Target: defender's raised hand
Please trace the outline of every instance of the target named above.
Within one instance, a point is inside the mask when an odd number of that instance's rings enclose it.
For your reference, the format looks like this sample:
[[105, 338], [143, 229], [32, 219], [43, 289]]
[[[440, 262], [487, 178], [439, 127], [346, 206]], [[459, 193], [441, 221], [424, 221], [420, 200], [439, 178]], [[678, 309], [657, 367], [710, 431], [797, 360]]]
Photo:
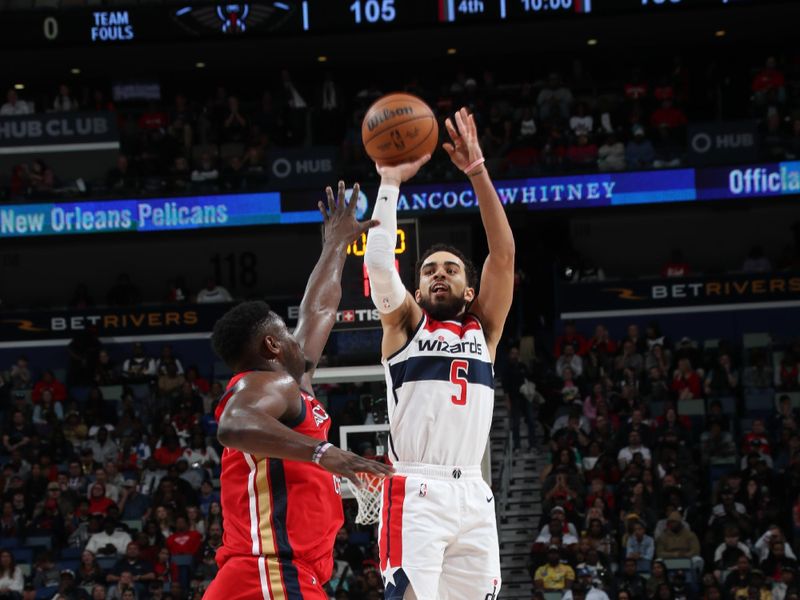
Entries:
[[326, 188], [327, 202], [327, 208], [324, 202], [320, 201], [318, 207], [323, 217], [324, 229], [324, 244], [333, 244], [342, 243], [346, 245], [351, 243], [368, 230], [378, 224], [378, 220], [368, 220], [360, 223], [355, 217], [355, 211], [360, 191], [359, 183], [354, 184], [349, 202], [345, 197], [345, 185], [344, 181], [339, 181], [337, 193], [335, 197], [330, 186]]
[[482, 151], [479, 144], [479, 140], [474, 115], [469, 113], [466, 108], [462, 108], [454, 114], [455, 126], [449, 117], [444, 122], [452, 143], [443, 143], [443, 148], [448, 154], [452, 162], [458, 169], [463, 171], [476, 162], [483, 158]]

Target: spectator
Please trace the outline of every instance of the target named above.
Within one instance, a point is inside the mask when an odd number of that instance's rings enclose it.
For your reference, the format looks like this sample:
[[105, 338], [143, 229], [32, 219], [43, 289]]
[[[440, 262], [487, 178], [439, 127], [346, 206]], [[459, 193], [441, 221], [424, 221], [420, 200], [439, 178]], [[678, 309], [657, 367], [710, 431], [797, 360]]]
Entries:
[[540, 92], [537, 98], [537, 102], [540, 118], [546, 121], [555, 118], [559, 118], [565, 121], [569, 120], [569, 110], [573, 100], [572, 92], [568, 88], [564, 86], [559, 75], [555, 73], [550, 74], [546, 85]]
[[584, 102], [579, 102], [576, 106], [575, 113], [569, 118], [569, 127], [573, 134], [577, 136], [591, 134], [594, 130], [594, 120], [592, 115], [588, 113], [588, 108]]
[[650, 123], [655, 128], [659, 128], [664, 127], [668, 129], [673, 129], [687, 126], [687, 120], [685, 114], [678, 108], [674, 106], [672, 99], [667, 98], [661, 101], [660, 107], [652, 113]]
[[766, 61], [764, 68], [756, 74], [751, 85], [754, 95], [754, 100], [757, 105], [764, 105], [768, 103], [774, 103], [783, 104], [786, 98], [785, 87], [785, 79], [783, 74], [777, 67], [777, 62], [775, 57], [769, 56]]
[[578, 356], [575, 346], [572, 344], [565, 344], [563, 347], [564, 354], [560, 356], [556, 362], [556, 373], [558, 376], [563, 378], [565, 369], [570, 369], [576, 378], [582, 374], [583, 368], [583, 362], [580, 356]]
[[29, 362], [26, 356], [20, 356], [10, 368], [9, 375], [12, 390], [27, 390], [33, 388], [33, 380], [32, 373], [29, 367]]
[[60, 572], [60, 580], [56, 594], [53, 596], [53, 600], [88, 600], [88, 594], [81, 588], [76, 585], [76, 579], [74, 571], [70, 569], [62, 569]]
[[564, 325], [564, 332], [556, 338], [554, 349], [554, 355], [557, 360], [563, 352], [565, 347], [567, 344], [572, 345], [574, 350], [579, 354], [582, 354], [582, 350], [586, 344], [586, 339], [578, 332], [574, 321], [567, 321]]
[[96, 555], [111, 556], [119, 558], [125, 554], [128, 544], [132, 541], [130, 535], [117, 527], [116, 521], [111, 518], [106, 518], [101, 532], [95, 533], [89, 538], [86, 549]]
[[703, 560], [700, 554], [700, 546], [698, 538], [684, 523], [681, 514], [675, 511], [669, 515], [666, 529], [656, 540], [656, 557], [663, 559], [681, 558], [690, 559], [696, 572], [701, 573], [703, 568]]
[[94, 483], [89, 487], [90, 492], [89, 501], [90, 499], [89, 510], [90, 514], [99, 514], [104, 516], [108, 516], [110, 507], [115, 506], [114, 501], [106, 495], [106, 489], [104, 484], [100, 483]]
[[655, 544], [653, 538], [646, 534], [644, 522], [640, 521], [636, 521], [634, 527], [634, 534], [628, 538], [625, 555], [627, 559], [633, 559], [637, 561], [637, 571], [642, 572], [649, 572], [655, 549]]
[[753, 420], [752, 429], [744, 435], [742, 446], [742, 454], [748, 454], [752, 452], [756, 452], [761, 454], [770, 455], [772, 452], [769, 438], [766, 432], [765, 427], [764, 420], [760, 418]]
[[625, 147], [614, 133], [610, 133], [598, 150], [598, 167], [601, 172], [608, 171], [623, 171], [626, 167], [626, 154]]
[[534, 576], [534, 584], [538, 590], [547, 591], [564, 591], [571, 588], [575, 579], [575, 573], [570, 565], [562, 563], [560, 557], [559, 548], [555, 545], [550, 545], [547, 551], [547, 562], [536, 570]]
[[628, 445], [620, 450], [617, 457], [620, 469], [624, 471], [631, 462], [633, 461], [637, 454], [641, 456], [644, 461], [646, 467], [649, 468], [652, 458], [650, 450], [641, 444], [641, 434], [637, 431], [631, 431], [628, 436]]
[[9, 430], [2, 435], [3, 446], [7, 454], [11, 454], [24, 449], [30, 444], [33, 432], [22, 411], [16, 410], [12, 413], [11, 426]]
[[[12, 88], [7, 91], [6, 97], [6, 101], [0, 108], [0, 116], [10, 116], [27, 115], [33, 113], [33, 109], [29, 103], [19, 98], [16, 90]], [[21, 595], [21, 588], [19, 591]]]
[[64, 402], [67, 398], [67, 393], [65, 385], [57, 380], [51, 370], [46, 370], [43, 375], [41, 380], [36, 383], [33, 389], [31, 399], [34, 404], [39, 403], [45, 389], [51, 393], [51, 399], [55, 402]]
[[0, 551], [0, 598], [7, 600], [18, 600], [22, 595], [24, 584], [24, 576], [21, 568], [17, 565], [13, 555], [7, 549]]
[[739, 530], [736, 526], [730, 526], [725, 528], [725, 533], [724, 540], [714, 551], [714, 573], [717, 580], [722, 581], [724, 580], [723, 574], [727, 575], [728, 571], [736, 567], [738, 560], [740, 556], [746, 556], [749, 560], [751, 556], [750, 550], [747, 545], [740, 541]]
[[724, 580], [724, 594], [726, 598], [731, 598], [738, 597], [738, 590], [747, 590], [750, 586], [752, 575], [751, 563], [747, 556], [743, 554], [737, 558], [736, 569], [730, 572]]
[[781, 391], [795, 391], [800, 389], [800, 363], [792, 351], [787, 351], [781, 360], [779, 369], [775, 374], [775, 385]]
[[688, 358], [681, 358], [678, 362], [678, 366], [674, 374], [671, 389], [676, 395], [679, 401], [693, 399], [702, 398], [701, 381], [697, 372], [692, 368], [692, 364]]
[[124, 573], [129, 573], [131, 576], [131, 581], [135, 588], [144, 591], [146, 583], [155, 580], [156, 576], [151, 565], [145, 561], [140, 556], [140, 546], [135, 542], [131, 542], [126, 546], [125, 555], [119, 559], [112, 570], [107, 576], [107, 582], [111, 584], [118, 583], [123, 580]]
[[757, 245], [752, 247], [747, 257], [742, 265], [741, 270], [746, 273], [751, 273], [768, 272], [772, 270], [772, 265], [768, 258], [764, 254], [763, 246]]
[[133, 193], [139, 190], [139, 179], [136, 172], [130, 165], [128, 157], [121, 153], [117, 158], [115, 167], [109, 170], [106, 177], [106, 187], [108, 191], [120, 193]]
[[125, 273], [119, 274], [115, 283], [109, 290], [107, 294], [107, 303], [111, 306], [119, 306], [124, 307], [136, 304], [140, 301], [141, 295], [138, 287], [132, 283], [129, 275]]
[[714, 368], [710, 370], [705, 380], [705, 392], [707, 396], [711, 398], [728, 397], [735, 396], [738, 386], [739, 376], [737, 371], [733, 369], [731, 362], [731, 357], [726, 353], [722, 353], [718, 358], [718, 363]]
[[187, 517], [183, 515], [179, 515], [175, 521], [175, 532], [166, 539], [166, 546], [172, 555], [179, 554], [185, 554], [197, 556], [202, 544], [202, 536], [196, 531], [189, 530]]
[[212, 158], [211, 154], [207, 152], [202, 152], [198, 165], [191, 173], [191, 180], [195, 187], [200, 191], [214, 191], [219, 177], [219, 173]]
[[244, 189], [246, 180], [246, 171], [241, 157], [237, 156], [233, 156], [228, 159], [228, 162], [223, 169], [220, 178], [220, 184], [223, 189], [229, 191], [234, 191]]
[[79, 106], [77, 101], [71, 94], [69, 87], [65, 84], [61, 84], [52, 106], [53, 112], [65, 112], [78, 110]]
[[233, 96], [229, 96], [227, 100], [227, 113], [222, 124], [223, 128], [222, 139], [226, 142], [243, 142], [248, 128], [248, 120], [241, 114], [238, 97]]
[[644, 129], [639, 125], [633, 126], [633, 139], [628, 142], [625, 151], [625, 160], [628, 168], [635, 169], [644, 169], [652, 167], [655, 156], [655, 151], [651, 142], [645, 138], [645, 134]]
[[176, 463], [183, 453], [183, 450], [180, 445], [178, 435], [171, 433], [165, 436], [162, 444], [154, 453], [153, 457], [160, 466], [165, 467]]
[[598, 150], [596, 145], [590, 141], [588, 134], [584, 130], [579, 130], [574, 143], [567, 148], [566, 157], [571, 166], [575, 168], [588, 169], [596, 165], [598, 157]]
[[712, 420], [709, 426], [709, 430], [705, 432], [701, 435], [701, 443], [703, 464], [709, 465], [710, 464], [728, 462], [735, 458], [736, 454], [735, 446], [733, 442], [732, 435], [728, 432], [723, 430], [720, 420]]
[[209, 277], [207, 281], [206, 287], [197, 294], [197, 303], [219, 303], [232, 302], [233, 299], [229, 292], [223, 287], [217, 284], [214, 278]]
[[105, 589], [106, 576], [105, 572], [100, 567], [94, 554], [88, 550], [84, 550], [81, 555], [80, 562], [76, 575], [77, 579], [77, 584], [83, 588], [86, 592], [91, 592], [96, 585], [102, 585]]
[[132, 381], [146, 381], [150, 378], [156, 375], [156, 365], [154, 360], [145, 354], [144, 345], [140, 342], [134, 342], [132, 349], [132, 355], [123, 362], [122, 374], [123, 378]]
[[210, 472], [214, 468], [220, 466], [220, 458], [217, 452], [212, 445], [207, 444], [203, 435], [199, 433], [194, 433], [191, 438], [191, 443], [189, 447], [185, 449], [183, 455], [186, 459], [190, 467], [206, 469]]
[[33, 584], [36, 589], [45, 588], [58, 586], [60, 582], [60, 573], [55, 564], [51, 552], [46, 551], [41, 553], [35, 565], [33, 577]]
[[677, 249], [673, 249], [671, 253], [670, 258], [666, 264], [662, 267], [661, 276], [665, 278], [687, 277], [690, 272], [689, 266], [685, 259], [681, 250]]
[[123, 484], [123, 488], [119, 503], [119, 507], [121, 518], [125, 521], [140, 520], [146, 515], [150, 508], [151, 504], [151, 500], [150, 496], [140, 493], [137, 488], [137, 482], [133, 479], [126, 479]]
[[108, 429], [104, 426], [100, 426], [97, 430], [95, 439], [89, 442], [86, 447], [92, 451], [94, 461], [101, 464], [104, 464], [109, 461], [115, 461], [119, 453], [119, 448], [115, 441], [110, 438]]

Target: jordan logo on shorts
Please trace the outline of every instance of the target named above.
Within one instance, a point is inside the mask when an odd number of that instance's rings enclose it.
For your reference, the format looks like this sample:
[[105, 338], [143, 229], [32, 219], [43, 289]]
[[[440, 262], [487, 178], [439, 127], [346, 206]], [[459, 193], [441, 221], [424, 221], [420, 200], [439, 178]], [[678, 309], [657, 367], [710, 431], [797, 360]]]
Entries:
[[497, 586], [497, 579], [493, 580], [493, 588], [492, 592], [486, 594], [484, 600], [495, 600], [496, 598]]

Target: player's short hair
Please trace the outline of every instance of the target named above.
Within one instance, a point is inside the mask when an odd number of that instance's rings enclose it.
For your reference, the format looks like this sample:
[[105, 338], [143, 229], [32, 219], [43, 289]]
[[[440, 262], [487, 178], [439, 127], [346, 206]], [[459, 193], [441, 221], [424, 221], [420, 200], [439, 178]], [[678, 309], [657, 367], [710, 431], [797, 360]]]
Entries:
[[419, 288], [421, 269], [427, 259], [433, 254], [439, 252], [448, 252], [454, 255], [461, 260], [465, 267], [467, 286], [474, 288], [478, 282], [477, 270], [473, 262], [460, 250], [456, 247], [440, 243], [430, 247], [425, 251], [417, 262], [416, 266], [415, 281], [416, 288]]
[[221, 360], [231, 368], [235, 368], [248, 350], [254, 346], [255, 337], [263, 337], [270, 326], [274, 325], [279, 318], [277, 314], [273, 312], [268, 304], [262, 301], [248, 301], [240, 304], [231, 309], [220, 318], [215, 324], [211, 339], [214, 350]]

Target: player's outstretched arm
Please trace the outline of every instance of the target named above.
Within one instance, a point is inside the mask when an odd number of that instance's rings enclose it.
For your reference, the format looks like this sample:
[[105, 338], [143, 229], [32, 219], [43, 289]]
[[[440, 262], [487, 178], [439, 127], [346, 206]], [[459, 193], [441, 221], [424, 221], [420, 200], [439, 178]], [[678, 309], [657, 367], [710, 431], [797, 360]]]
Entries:
[[[235, 388], [220, 418], [217, 436], [222, 445], [253, 455], [305, 462], [311, 462], [320, 443], [318, 439], [298, 433], [281, 422], [290, 412], [300, 394], [300, 389], [296, 381], [287, 374], [271, 372], [253, 372], [239, 382]], [[320, 466], [337, 475], [343, 476], [358, 484], [355, 473], [364, 472], [383, 477], [392, 475], [393, 470], [387, 465], [363, 458], [331, 445], [324, 453], [319, 461]]]
[[455, 115], [455, 126], [449, 118], [445, 124], [452, 141], [443, 146], [455, 165], [469, 177], [477, 198], [489, 248], [489, 254], [484, 263], [481, 276], [479, 294], [470, 308], [482, 321], [493, 360], [513, 298], [515, 244], [511, 228], [502, 205], [483, 162], [483, 156], [480, 146], [474, 117], [463, 107]]
[[430, 158], [427, 154], [416, 161], [393, 166], [385, 166], [375, 165], [381, 177], [381, 182], [372, 218], [380, 224], [369, 231], [365, 259], [370, 281], [371, 296], [375, 305], [379, 312], [383, 328], [382, 353], [385, 358], [391, 355], [405, 344], [410, 333], [422, 317], [422, 313], [414, 298], [405, 287], [395, 267], [395, 254], [397, 231], [397, 207], [400, 184], [411, 179]]
[[345, 184], [340, 180], [336, 196], [330, 187], [326, 188], [327, 206], [321, 201], [318, 206], [323, 217], [324, 227], [324, 241], [321, 255], [309, 279], [300, 307], [298, 325], [294, 333], [307, 359], [313, 363], [313, 367], [304, 377], [303, 385], [310, 389], [310, 379], [323, 351], [336, 320], [336, 314], [341, 298], [341, 279], [347, 246], [370, 228], [378, 223], [373, 220], [359, 223], [355, 217], [355, 208], [360, 190], [358, 184], [354, 185], [349, 204], [345, 198]]

